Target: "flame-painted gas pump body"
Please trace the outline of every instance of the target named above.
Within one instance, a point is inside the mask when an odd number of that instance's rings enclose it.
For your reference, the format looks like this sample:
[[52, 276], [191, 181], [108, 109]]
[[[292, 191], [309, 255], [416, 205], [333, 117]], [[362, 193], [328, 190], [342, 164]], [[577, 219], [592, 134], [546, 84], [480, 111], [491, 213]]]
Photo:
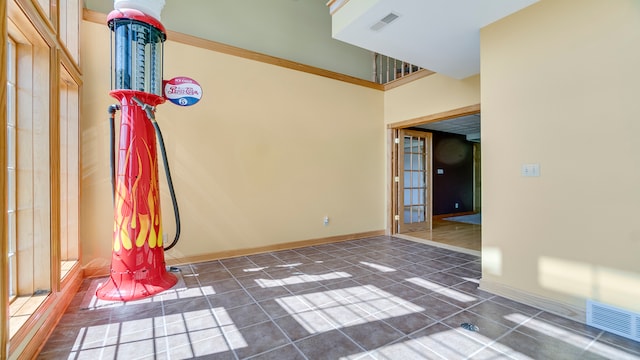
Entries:
[[164, 255], [158, 174], [158, 166], [155, 130], [153, 126], [155, 107], [165, 101], [162, 95], [162, 75], [163, 47], [166, 35], [163, 25], [154, 18], [134, 9], [118, 9], [108, 14], [108, 23], [112, 37], [112, 75], [110, 95], [120, 101], [121, 113], [119, 143], [116, 154], [117, 162], [115, 178], [113, 244], [110, 277], [96, 292], [98, 298], [108, 300], [130, 301], [150, 296], [171, 288], [177, 283], [177, 278], [166, 270]]

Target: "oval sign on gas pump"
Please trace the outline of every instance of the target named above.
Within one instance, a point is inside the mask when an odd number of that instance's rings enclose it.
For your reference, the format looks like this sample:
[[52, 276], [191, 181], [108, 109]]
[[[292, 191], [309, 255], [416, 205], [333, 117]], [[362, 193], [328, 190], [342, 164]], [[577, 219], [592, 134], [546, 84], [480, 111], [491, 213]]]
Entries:
[[184, 106], [190, 106], [195, 104], [202, 98], [202, 89], [199, 83], [193, 79], [186, 77], [176, 77], [169, 80], [165, 80], [163, 88], [164, 97], [171, 102], [177, 105]]

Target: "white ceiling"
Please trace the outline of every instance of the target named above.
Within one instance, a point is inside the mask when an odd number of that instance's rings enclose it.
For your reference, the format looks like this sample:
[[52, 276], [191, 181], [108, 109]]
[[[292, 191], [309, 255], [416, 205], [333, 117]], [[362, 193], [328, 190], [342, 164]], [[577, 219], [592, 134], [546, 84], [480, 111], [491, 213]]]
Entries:
[[[333, 37], [344, 42], [400, 60], [458, 79], [474, 75], [480, 73], [480, 29], [485, 26], [534, 3], [539, 0], [350, 0], [334, 14]], [[391, 12], [400, 16], [377, 31], [370, 29]], [[337, 29], [335, 19], [342, 12], [351, 18], [341, 29]]]
[[422, 124], [414, 127], [425, 130], [445, 132], [467, 136], [467, 140], [472, 141], [480, 141], [481, 124], [481, 114], [473, 114], [455, 118]]

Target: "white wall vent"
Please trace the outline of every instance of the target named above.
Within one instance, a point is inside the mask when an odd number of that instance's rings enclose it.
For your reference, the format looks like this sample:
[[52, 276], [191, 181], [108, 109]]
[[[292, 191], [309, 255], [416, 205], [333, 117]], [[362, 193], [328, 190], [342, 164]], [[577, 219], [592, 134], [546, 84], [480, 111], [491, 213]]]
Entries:
[[399, 18], [399, 15], [394, 13], [389, 13], [369, 28], [372, 30], [377, 31], [378, 31], [387, 25]]
[[591, 300], [587, 300], [586, 321], [588, 325], [631, 339], [631, 340], [640, 341], [640, 314], [631, 312], [623, 309]]

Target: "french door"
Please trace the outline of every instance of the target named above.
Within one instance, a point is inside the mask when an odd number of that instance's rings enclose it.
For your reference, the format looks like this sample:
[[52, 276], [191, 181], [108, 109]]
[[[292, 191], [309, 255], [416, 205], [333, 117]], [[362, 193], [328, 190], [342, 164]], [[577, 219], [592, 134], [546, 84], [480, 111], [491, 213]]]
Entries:
[[397, 161], [398, 161], [396, 181], [397, 185], [397, 232], [402, 233], [418, 231], [431, 230], [432, 226], [431, 218], [432, 214], [432, 193], [431, 166], [432, 158], [431, 149], [432, 137], [431, 133], [399, 129], [398, 134]]

